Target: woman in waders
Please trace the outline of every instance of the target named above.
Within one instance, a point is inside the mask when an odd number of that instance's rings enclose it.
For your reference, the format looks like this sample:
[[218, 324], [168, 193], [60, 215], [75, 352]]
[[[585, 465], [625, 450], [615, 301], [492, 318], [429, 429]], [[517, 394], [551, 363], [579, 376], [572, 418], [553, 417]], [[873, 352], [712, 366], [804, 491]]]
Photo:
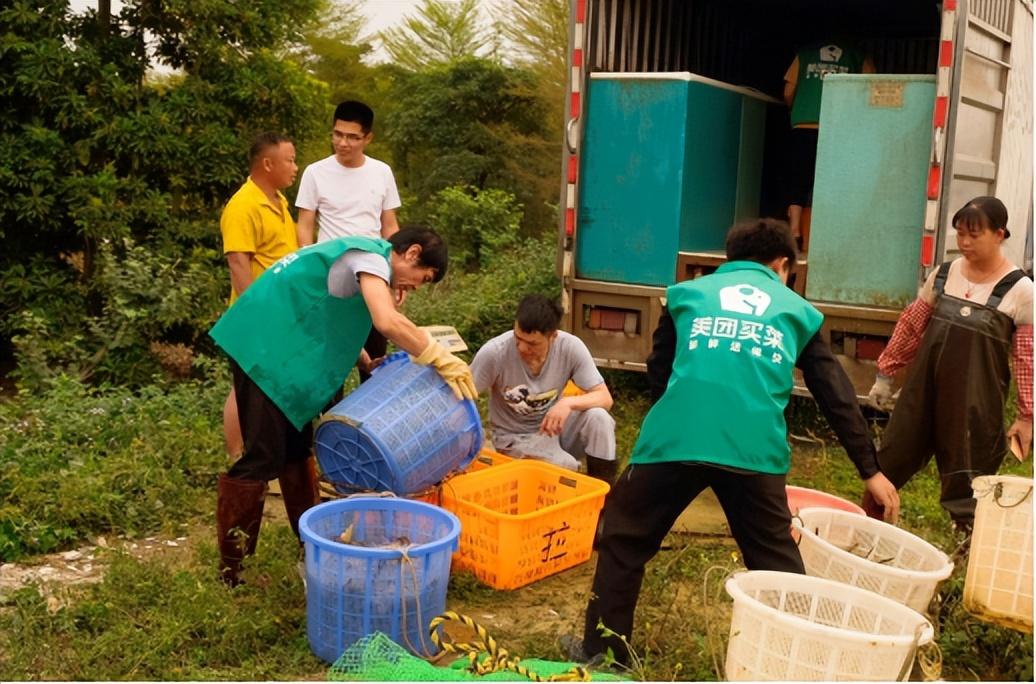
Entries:
[[[878, 360], [878, 375], [868, 397], [871, 404], [886, 411], [896, 407], [884, 432], [878, 454], [881, 469], [899, 489], [927, 464], [934, 452], [941, 481], [941, 504], [951, 516], [955, 529], [969, 533], [976, 509], [970, 481], [976, 476], [996, 474], [1011, 440], [1015, 441], [1021, 459], [1027, 454], [1032, 437], [1032, 321], [1033, 282], [1001, 253], [1001, 243], [1010, 236], [1006, 207], [995, 197], [978, 197], [964, 205], [952, 218], [961, 257], [941, 265], [927, 279], [915, 301], [900, 316], [888, 346]], [[1012, 361], [1018, 389], [1017, 418], [1005, 434], [1003, 415], [1010, 382]], [[897, 401], [893, 396], [892, 376], [900, 369], [912, 363]], [[869, 515], [880, 518], [881, 508], [865, 493], [863, 504]]]

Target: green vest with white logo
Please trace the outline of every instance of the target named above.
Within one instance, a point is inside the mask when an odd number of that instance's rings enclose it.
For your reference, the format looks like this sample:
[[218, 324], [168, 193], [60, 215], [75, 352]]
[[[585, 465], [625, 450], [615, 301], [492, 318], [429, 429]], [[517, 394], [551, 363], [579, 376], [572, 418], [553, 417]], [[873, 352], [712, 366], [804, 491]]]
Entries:
[[800, 50], [797, 54], [799, 65], [795, 94], [790, 114], [791, 126], [795, 127], [804, 124], [815, 124], [819, 123], [823, 82], [823, 78], [830, 73], [861, 73], [865, 58], [860, 51], [849, 45], [842, 43], [838, 44], [826, 43]]
[[280, 259], [249, 287], [208, 332], [218, 346], [224, 350], [282, 411], [298, 430], [312, 420], [334, 396], [355, 363], [372, 326], [370, 313], [360, 293], [344, 298], [331, 295], [328, 290], [328, 274], [335, 261], [350, 249], [381, 255], [390, 264], [391, 244], [384, 240], [359, 237], [343, 237], [303, 248]]
[[712, 275], [675, 285], [667, 289], [667, 307], [676, 328], [676, 347], [672, 373], [665, 393], [646, 415], [630, 461], [635, 464], [675, 461], [705, 462], [768, 474], [784, 474], [788, 471], [790, 450], [787, 442], [784, 412], [792, 390], [794, 365], [803, 348], [819, 329], [824, 317], [812, 305], [784, 285], [772, 270], [756, 262], [737, 261], [724, 264]]

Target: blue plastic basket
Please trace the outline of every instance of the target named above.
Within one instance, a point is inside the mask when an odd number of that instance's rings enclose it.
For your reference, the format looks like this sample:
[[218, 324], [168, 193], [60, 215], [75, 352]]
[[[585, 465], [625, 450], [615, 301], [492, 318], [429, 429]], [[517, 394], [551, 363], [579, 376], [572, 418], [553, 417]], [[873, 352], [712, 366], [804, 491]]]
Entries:
[[457, 399], [450, 388], [432, 366], [413, 364], [403, 352], [390, 355], [369, 379], [325, 414], [315, 432], [316, 455], [325, 478], [343, 495], [362, 490], [389, 491], [403, 496], [422, 491], [438, 483], [450, 472], [466, 467], [482, 447], [483, 435], [479, 413], [473, 401]]
[[[323, 503], [307, 510], [300, 519], [299, 530], [305, 544], [307, 633], [312, 653], [328, 662], [334, 662], [348, 646], [365, 636], [380, 630], [416, 655], [431, 656], [437, 650], [427, 637], [428, 622], [444, 611], [452, 553], [458, 549], [460, 522], [456, 516], [434, 505], [409, 500], [362, 495]], [[338, 541], [347, 529], [350, 544]]]

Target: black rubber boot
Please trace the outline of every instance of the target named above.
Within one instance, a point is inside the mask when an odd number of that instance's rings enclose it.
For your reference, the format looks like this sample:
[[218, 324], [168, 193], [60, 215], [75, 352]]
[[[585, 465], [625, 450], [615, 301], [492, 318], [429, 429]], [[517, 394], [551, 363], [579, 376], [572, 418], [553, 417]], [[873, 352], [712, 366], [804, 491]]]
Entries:
[[614, 485], [618, 472], [618, 460], [605, 460], [590, 456], [587, 456], [587, 474], [592, 477], [605, 481], [610, 485]]

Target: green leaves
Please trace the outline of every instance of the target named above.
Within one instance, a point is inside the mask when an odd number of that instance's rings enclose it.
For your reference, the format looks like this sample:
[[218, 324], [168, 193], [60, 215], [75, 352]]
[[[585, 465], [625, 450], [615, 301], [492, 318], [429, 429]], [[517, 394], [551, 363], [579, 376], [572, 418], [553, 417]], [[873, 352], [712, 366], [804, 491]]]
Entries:
[[435, 66], [448, 65], [460, 60], [485, 56], [493, 40], [493, 34], [480, 22], [477, 0], [461, 0], [454, 2], [443, 0], [424, 0], [416, 14], [405, 19], [402, 26], [383, 31], [380, 36], [384, 47], [396, 65], [411, 71], [421, 71]]
[[513, 195], [505, 191], [497, 189], [480, 190], [469, 186], [452, 186], [440, 191], [431, 201], [430, 218], [432, 224], [446, 240], [449, 246], [451, 262], [469, 272], [488, 266], [494, 257], [519, 240], [519, 228], [522, 215], [522, 208]]
[[[478, 272], [465, 273], [459, 269], [450, 271], [441, 283], [415, 292], [407, 299], [406, 314], [419, 325], [448, 324], [453, 326], [474, 351], [485, 342], [512, 327], [517, 303], [524, 294], [539, 293], [551, 297], [559, 296], [560, 286], [555, 269], [556, 239], [552, 234], [544, 238], [518, 240], [485, 261]], [[450, 243], [451, 262], [454, 258], [455, 244]]]
[[[102, 30], [94, 11], [72, 16], [66, 4], [49, 0], [16, 0], [0, 10], [0, 93], [8, 104], [0, 114], [0, 233], [6, 246], [0, 257], [0, 291], [11, 296], [2, 303], [0, 334], [13, 342], [22, 384], [37, 388], [63, 373], [131, 384], [150, 381], [161, 369], [149, 348], [153, 342], [194, 344], [224, 305], [228, 284], [219, 253], [219, 209], [247, 174], [246, 149], [252, 137], [261, 130], [278, 130], [303, 139], [322, 127], [328, 89], [295, 63], [280, 56], [300, 34], [322, 0], [133, 0]], [[145, 77], [154, 59], [181, 71]], [[32, 263], [31, 276], [15, 267]]]
[[157, 529], [162, 524], [186, 519], [198, 511], [199, 497], [212, 487], [223, 460], [217, 423], [226, 388], [208, 383], [186, 383], [167, 390], [152, 387], [137, 393], [122, 388], [96, 391], [66, 376], [54, 378], [46, 392], [20, 394], [18, 402], [0, 401], [0, 431], [5, 435], [0, 454], [0, 562], [26, 554], [48, 552], [101, 533], [141, 533]]
[[446, 187], [467, 185], [482, 188], [499, 188], [513, 193], [526, 209], [523, 226], [529, 233], [538, 233], [554, 223], [553, 209], [545, 204], [544, 198], [557, 196], [557, 150], [549, 143], [542, 101], [534, 93], [534, 80], [530, 73], [487, 60], [469, 58], [415, 73], [398, 73], [392, 91], [395, 107], [388, 117], [388, 133], [397, 175], [422, 204]]

